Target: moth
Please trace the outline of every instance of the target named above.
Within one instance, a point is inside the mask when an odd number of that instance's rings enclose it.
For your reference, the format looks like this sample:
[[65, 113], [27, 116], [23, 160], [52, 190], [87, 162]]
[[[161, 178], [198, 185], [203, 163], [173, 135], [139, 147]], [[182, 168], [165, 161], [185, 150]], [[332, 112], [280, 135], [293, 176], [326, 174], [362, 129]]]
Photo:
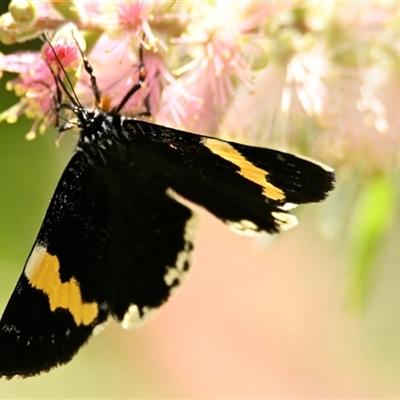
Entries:
[[196, 214], [180, 200], [186, 199], [203, 207], [235, 231], [244, 234], [275, 233], [295, 225], [297, 219], [288, 211], [297, 205], [322, 201], [334, 187], [335, 175], [331, 168], [323, 164], [272, 149], [249, 146], [169, 128], [123, 114], [122, 110], [127, 101], [143, 84], [144, 72], [139, 74], [139, 80], [115, 108], [104, 107], [111, 100], [99, 90], [92, 68], [81, 51], [85, 69], [90, 77], [96, 106], [91, 108], [83, 106], [71, 86], [64, 83], [62, 76], [67, 77], [60, 63], [60, 72], [54, 72], [57, 89], [57, 111], [68, 109], [77, 117], [61, 126], [60, 130], [71, 128], [78, 130], [79, 136], [74, 153], [60, 178], [25, 266], [0, 321], [0, 375], [9, 378], [14, 376], [29, 377], [69, 361], [86, 341], [112, 317], [127, 328], [139, 325], [164, 303], [182, 282], [190, 267], [198, 221]]

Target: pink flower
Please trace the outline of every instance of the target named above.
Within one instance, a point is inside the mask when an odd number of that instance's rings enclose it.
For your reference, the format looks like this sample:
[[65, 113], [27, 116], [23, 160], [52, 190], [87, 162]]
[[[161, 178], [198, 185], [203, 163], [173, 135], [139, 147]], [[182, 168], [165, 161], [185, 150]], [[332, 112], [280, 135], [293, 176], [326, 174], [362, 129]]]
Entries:
[[[35, 138], [37, 127], [41, 126], [41, 130], [55, 122], [56, 118], [54, 110], [57, 101], [64, 101], [54, 97], [57, 92], [55, 80], [50, 68], [63, 79], [64, 70], [66, 73], [75, 73], [80, 65], [82, 60], [75, 41], [72, 37], [67, 37], [60, 35], [55, 38], [51, 48], [49, 44], [45, 43], [41, 53], [35, 52], [23, 52], [0, 57], [0, 70], [15, 73], [20, 76], [8, 82], [8, 89], [13, 91], [22, 98], [18, 104], [2, 114], [3, 118], [10, 120], [16, 120], [20, 115], [24, 114], [35, 120], [33, 125], [28, 135], [29, 138]], [[74, 82], [74, 75], [71, 74], [70, 81]], [[60, 62], [64, 69], [60, 71]]]
[[0, 57], [0, 69], [9, 72], [18, 73], [19, 77], [12, 80], [7, 83], [7, 88], [14, 91], [22, 99], [14, 106], [1, 114], [0, 120], [6, 119], [10, 122], [15, 122], [23, 113], [35, 120], [29, 134], [29, 138], [33, 138], [37, 129], [40, 124], [48, 125], [53, 122], [55, 118], [52, 109], [52, 103], [51, 99], [55, 89], [54, 79], [47, 65], [41, 58], [40, 53], [28, 52], [24, 53], [18, 53]]
[[65, 71], [74, 71], [78, 68], [82, 61], [81, 56], [79, 50], [75, 41], [72, 37], [68, 37], [62, 36], [57, 40], [53, 42], [51, 48], [48, 43], [45, 43], [42, 50], [42, 56], [46, 64], [55, 72], [60, 73], [60, 63]]
[[218, 131], [220, 120], [227, 105], [233, 96], [236, 85], [245, 85], [249, 82], [250, 67], [243, 55], [243, 31], [250, 31], [255, 29], [255, 25], [246, 23], [246, 19], [240, 23], [235, 24], [240, 18], [242, 10], [230, 6], [220, 11], [224, 13], [224, 20], [218, 18], [221, 14], [207, 4], [198, 9], [200, 24], [192, 23], [189, 27], [189, 34], [173, 40], [173, 43], [182, 46], [189, 50], [191, 57], [190, 62], [176, 70], [177, 75], [182, 74], [180, 81], [181, 91], [175, 93], [174, 101], [179, 102], [184, 112], [176, 123], [189, 130], [207, 134], [212, 134]]
[[[352, 158], [347, 152], [357, 144], [363, 149], [381, 149], [381, 155], [370, 156], [380, 170], [383, 159], [395, 157], [393, 149], [396, 143], [394, 131], [397, 123], [385, 98], [388, 92], [381, 82], [372, 87], [364, 77], [370, 70], [371, 56], [365, 53], [365, 43], [371, 39], [371, 32], [395, 54], [399, 52], [395, 39], [395, 28], [384, 31], [385, 26], [396, 26], [393, 5], [358, 5], [344, 6], [337, 2], [321, 5], [308, 4], [298, 11], [296, 2], [222, 2], [208, 3], [128, 1], [75, 2], [75, 9], [63, 2], [47, 2], [31, 1], [33, 19], [29, 26], [19, 25], [7, 13], [0, 31], [16, 41], [36, 36], [46, 30], [56, 31], [68, 21], [75, 21], [62, 34], [64, 42], [55, 40], [53, 45], [82, 104], [93, 107], [93, 95], [88, 75], [82, 70], [80, 54], [68, 30], [89, 32], [87, 57], [92, 65], [100, 90], [112, 100], [111, 106], [117, 106], [128, 91], [138, 80], [139, 63], [138, 48], [142, 46], [146, 75], [144, 87], [135, 93], [125, 106], [122, 112], [133, 115], [144, 111], [144, 102], [148, 100], [154, 119], [160, 123], [207, 134], [227, 133], [231, 136], [248, 136], [253, 143], [264, 145], [273, 143], [277, 146], [294, 149], [302, 142], [302, 149], [312, 148], [315, 154], [322, 154], [332, 161], [343, 162]], [[51, 97], [54, 92], [54, 80], [43, 62], [30, 64], [26, 55], [2, 58], [0, 68], [20, 74], [8, 85], [24, 97], [3, 119], [13, 120], [23, 113], [36, 119], [34, 126], [45, 126], [53, 122]], [[58, 63], [51, 49], [45, 46], [42, 55], [53, 70], [58, 70]], [[352, 52], [363, 55], [364, 64], [346, 63]], [[354, 134], [356, 125], [375, 130], [373, 135]], [[346, 43], [340, 42], [341, 36], [336, 34], [338, 25]], [[338, 16], [338, 24], [332, 24], [332, 13]], [[347, 86], [348, 76], [352, 76], [351, 85]], [[313, 142], [304, 147], [304, 140]], [[298, 132], [307, 132], [305, 138]]]
[[117, 1], [113, 2], [104, 2], [101, 7], [103, 11], [109, 15], [109, 23], [106, 25], [105, 30], [113, 40], [128, 38], [130, 41], [135, 40], [135, 46], [139, 43], [143, 44], [147, 47], [155, 49], [160, 45], [165, 51], [166, 46], [153, 32], [152, 25], [156, 25], [160, 21], [162, 22], [171, 17], [168, 12], [174, 5], [174, 3], [150, 1], [144, 1], [122, 2]]

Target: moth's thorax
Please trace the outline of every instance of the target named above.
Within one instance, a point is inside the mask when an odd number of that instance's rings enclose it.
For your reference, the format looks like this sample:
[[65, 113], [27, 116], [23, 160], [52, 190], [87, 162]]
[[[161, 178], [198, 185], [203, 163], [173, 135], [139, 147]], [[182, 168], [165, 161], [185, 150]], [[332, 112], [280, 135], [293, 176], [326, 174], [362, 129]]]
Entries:
[[80, 136], [76, 147], [77, 151], [83, 151], [95, 161], [98, 159], [104, 162], [113, 154], [121, 156], [120, 152], [123, 151], [124, 145], [128, 139], [123, 133], [121, 126], [122, 120], [122, 116], [106, 113], [99, 109], [89, 109], [85, 108], [78, 113], [78, 125]]

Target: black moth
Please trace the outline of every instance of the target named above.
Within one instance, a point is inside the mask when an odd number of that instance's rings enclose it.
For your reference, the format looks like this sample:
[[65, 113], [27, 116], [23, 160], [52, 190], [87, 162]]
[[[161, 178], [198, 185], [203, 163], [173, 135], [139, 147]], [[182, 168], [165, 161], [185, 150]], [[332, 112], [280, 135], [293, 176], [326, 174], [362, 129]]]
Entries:
[[[334, 171], [327, 166], [275, 150], [248, 146], [172, 129], [120, 114], [122, 108], [131, 95], [141, 87], [143, 75], [118, 106], [110, 111], [103, 111], [100, 106], [90, 109], [83, 106], [71, 88], [66, 87], [58, 74], [54, 74], [57, 86], [58, 111], [66, 107], [76, 115], [78, 122], [65, 124], [60, 130], [75, 126], [80, 134], [75, 153], [66, 167], [57, 186], [26, 264], [0, 322], [0, 375], [9, 378], [18, 375], [26, 378], [69, 361], [94, 332], [112, 316], [126, 328], [137, 325], [163, 304], [182, 281], [190, 266], [197, 221], [196, 215], [178, 200], [182, 197], [202, 206], [237, 232], [247, 234], [264, 232], [274, 233], [294, 225], [297, 220], [287, 211], [296, 205], [324, 200], [334, 184]], [[96, 104], [101, 104], [102, 98], [90, 65], [83, 56], [85, 69], [91, 78]], [[67, 97], [68, 103], [62, 103], [61, 94]]]

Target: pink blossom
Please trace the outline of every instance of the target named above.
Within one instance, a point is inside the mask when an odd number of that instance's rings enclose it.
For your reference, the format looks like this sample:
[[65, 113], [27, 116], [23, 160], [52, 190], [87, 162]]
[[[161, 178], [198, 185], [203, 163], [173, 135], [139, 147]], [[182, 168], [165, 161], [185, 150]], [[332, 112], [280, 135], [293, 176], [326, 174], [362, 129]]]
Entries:
[[[396, 55], [400, 52], [396, 39], [396, 17], [394, 4], [343, 4], [334, 2], [316, 5], [306, 2], [299, 11], [297, 2], [199, 2], [195, 4], [182, 2], [124, 1], [75, 2], [75, 9], [66, 3], [31, 1], [36, 8], [36, 22], [29, 28], [8, 22], [2, 30], [16, 40], [25, 40], [27, 36], [37, 36], [46, 30], [57, 31], [69, 20], [74, 22], [75, 32], [89, 31], [87, 57], [92, 65], [100, 90], [112, 99], [112, 106], [117, 106], [127, 91], [138, 81], [139, 47], [142, 46], [147, 74], [143, 88], [133, 95], [122, 112], [133, 115], [144, 110], [144, 101], [148, 98], [154, 119], [161, 123], [207, 134], [227, 134], [231, 137], [247, 136], [253, 143], [295, 149], [300, 145], [312, 154], [324, 154], [327, 160], [344, 162], [353, 158], [345, 154], [357, 145], [370, 152], [376, 168], [381, 169], [386, 158], [391, 165], [396, 157], [395, 153], [397, 120], [387, 99], [391, 96], [386, 86], [397, 83], [396, 74], [388, 74], [385, 80], [373, 81], [370, 74], [373, 56], [365, 51], [365, 44], [372, 38]], [[54, 80], [42, 62], [29, 65], [30, 54], [3, 57], [0, 63], [0, 69], [20, 74], [8, 85], [24, 97], [6, 118], [13, 119], [24, 113], [37, 119], [36, 125], [52, 123], [50, 94], [54, 92]], [[88, 106], [93, 106], [93, 96], [88, 75], [81, 68], [80, 54], [70, 36], [63, 43], [55, 41], [54, 46], [81, 102]], [[57, 62], [51, 50], [45, 46], [42, 53], [49, 65], [57, 69]], [[374, 133], [362, 135], [357, 127], [372, 129]], [[379, 147], [380, 154], [371, 154]], [[337, 23], [333, 23], [333, 15], [337, 16]], [[390, 63], [389, 57], [384, 57], [385, 62]]]
[[30, 52], [25, 53], [17, 53], [0, 57], [0, 69], [9, 72], [18, 73], [19, 77], [8, 82], [7, 89], [15, 91], [17, 95], [21, 96], [19, 103], [8, 110], [3, 112], [0, 119], [6, 119], [10, 121], [15, 121], [20, 115], [25, 114], [29, 117], [35, 120], [30, 132], [35, 132], [40, 123], [47, 125], [54, 121], [54, 115], [52, 109], [52, 97], [55, 89], [55, 85], [53, 77], [47, 65], [41, 58], [40, 53]]
[[173, 3], [147, 1], [117, 2], [104, 2], [101, 7], [110, 17], [106, 29], [111, 38], [116, 39], [127, 38], [136, 40], [136, 44], [140, 43], [155, 49], [159, 43], [164, 50], [166, 46], [153, 32], [152, 25], [157, 23], [160, 19], [163, 20], [167, 18], [166, 12], [173, 6]]
[[42, 54], [44, 61], [53, 71], [58, 72], [60, 71], [60, 63], [66, 71], [72, 70], [76, 70], [80, 64], [82, 60], [77, 46], [75, 40], [71, 37], [63, 37], [58, 40], [52, 43], [52, 47], [46, 42], [42, 50]]

